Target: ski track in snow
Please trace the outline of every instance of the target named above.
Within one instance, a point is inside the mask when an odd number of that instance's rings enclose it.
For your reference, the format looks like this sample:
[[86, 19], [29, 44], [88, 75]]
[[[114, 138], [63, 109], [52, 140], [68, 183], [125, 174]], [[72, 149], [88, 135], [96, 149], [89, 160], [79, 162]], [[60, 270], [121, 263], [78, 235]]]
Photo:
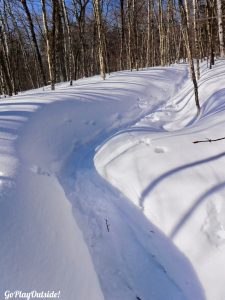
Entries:
[[[204, 292], [191, 264], [172, 242], [143, 215], [144, 199], [152, 188], [150, 183], [142, 195], [136, 195], [141, 202], [139, 207], [135, 205], [119, 192], [120, 184], [115, 183], [116, 189], [104, 180], [95, 169], [97, 164], [99, 173], [107, 178], [107, 167], [121, 155], [140, 144], [151, 145], [152, 141], [145, 136], [133, 144], [132, 134], [148, 132], [168, 132], [182, 128], [197, 121], [194, 113], [188, 114], [185, 120], [183, 112], [192, 110], [191, 97], [186, 97], [186, 102], [180, 101], [180, 95], [189, 95], [191, 88], [188, 84], [186, 66], [179, 66], [172, 68], [154, 68], [148, 71], [131, 72], [121, 72], [112, 75], [104, 82], [100, 82], [98, 77], [85, 81], [79, 81], [69, 94], [68, 89], [63, 84], [54, 92], [25, 93], [0, 104], [0, 131], [1, 169], [0, 180], [2, 193], [0, 203], [3, 207], [1, 225], [9, 229], [11, 236], [4, 234], [1, 238], [0, 266], [5, 274], [0, 289], [1, 294], [6, 289], [50, 289], [61, 290], [60, 299], [70, 300], [77, 299], [136, 300], [164, 300], [205, 299]], [[124, 135], [130, 137], [130, 143], [120, 144], [118, 156], [108, 155], [103, 169], [95, 155], [97, 151], [104, 152], [106, 143], [112, 143]], [[154, 149], [155, 155], [165, 155], [169, 149], [162, 145], [155, 145]], [[204, 116], [214, 113], [209, 107], [202, 106]], [[23, 242], [15, 238], [18, 226]], [[25, 247], [23, 243], [28, 241], [31, 245]], [[15, 257], [14, 261], [7, 261], [11, 256]], [[157, 178], [151, 184], [157, 185]], [[65, 257], [60, 261], [60, 253]], [[16, 193], [19, 204], [15, 202]], [[13, 206], [20, 208], [15, 212]], [[12, 250], [14, 243], [17, 248]]]

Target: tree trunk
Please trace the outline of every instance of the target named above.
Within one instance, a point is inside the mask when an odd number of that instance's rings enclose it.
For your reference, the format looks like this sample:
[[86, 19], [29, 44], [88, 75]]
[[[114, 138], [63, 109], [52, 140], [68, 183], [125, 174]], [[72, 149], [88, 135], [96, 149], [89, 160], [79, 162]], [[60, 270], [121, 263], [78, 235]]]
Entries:
[[10, 96], [12, 96], [13, 92], [13, 87], [10, 79], [10, 75], [9, 75], [5, 59], [2, 49], [0, 47], [0, 65], [2, 70], [3, 76], [3, 81], [5, 81], [7, 89], [7, 94]]
[[65, 82], [68, 80], [66, 66], [66, 60], [65, 58], [66, 54], [64, 46], [65, 46], [65, 34], [64, 36], [65, 31], [63, 29], [63, 17], [62, 19], [63, 10], [61, 4], [61, 0], [59, 4], [59, 2], [57, 2], [56, 9], [56, 26], [55, 39], [56, 43], [55, 47], [56, 51], [56, 78], [56, 82]]
[[106, 76], [105, 63], [104, 52], [104, 38], [102, 30], [101, 10], [100, 7], [100, 0], [93, 0], [94, 2], [95, 17], [97, 28], [99, 44], [99, 57], [100, 69], [100, 73], [103, 79], [105, 80]]
[[126, 69], [125, 68], [124, 62], [125, 60], [125, 30], [124, 9], [124, 0], [120, 0], [120, 13], [121, 23], [120, 40], [120, 70]]
[[219, 38], [220, 52], [220, 57], [223, 58], [225, 57], [224, 39], [223, 32], [223, 28], [222, 15], [222, 11], [221, 0], [217, 0], [217, 7], [218, 23]]
[[52, 29], [52, 42], [50, 32], [48, 27], [46, 9], [46, 1], [44, 0], [42, 0], [42, 7], [43, 21], [45, 34], [46, 38], [47, 54], [49, 71], [49, 75], [51, 84], [51, 89], [54, 90], [55, 88], [55, 15], [56, 9], [55, 5], [56, 5], [54, 1], [56, 1], [57, 0], [53, 0], [52, 4], [53, 4], [52, 18], [53, 22]]
[[128, 25], [127, 23], [128, 29], [128, 57], [127, 57], [129, 69], [132, 71], [133, 67], [133, 63], [132, 50], [132, 9], [131, 0], [127, 0], [127, 19]]
[[64, 0], [62, 0], [63, 12], [66, 25], [67, 32], [68, 38], [69, 43], [68, 43], [69, 61], [69, 76], [70, 86], [74, 85], [73, 84], [73, 61], [72, 44], [72, 37], [71, 30], [70, 26], [69, 21], [67, 10]]
[[165, 59], [165, 54], [166, 56], [165, 49], [165, 33], [163, 19], [163, 15], [162, 0], [159, 0], [159, 30], [160, 46], [160, 63], [163, 67], [166, 64]]
[[183, 4], [183, 0], [179, 0], [179, 5], [182, 22], [183, 31], [184, 35], [184, 38], [186, 46], [189, 64], [189, 67], [192, 79], [193, 85], [194, 85], [195, 101], [197, 109], [197, 114], [201, 113], [200, 112], [200, 108], [198, 92], [198, 86], [195, 73], [194, 63], [193, 58], [191, 45], [190, 38], [190, 33], [188, 25], [188, 20], [190, 19], [189, 14], [189, 10], [187, 6], [187, 12]]
[[199, 48], [198, 31], [197, 20], [198, 16], [197, 5], [197, 0], [193, 0], [193, 6], [194, 26], [194, 32], [195, 48], [195, 54], [196, 62], [197, 76], [198, 81], [200, 78], [200, 72], [199, 55]]
[[13, 72], [13, 68], [14, 64], [13, 63], [10, 59], [9, 42], [6, 28], [8, 28], [7, 19], [5, 15], [5, 6], [4, 9], [4, 13], [5, 19], [2, 15], [0, 10], [0, 35], [3, 49], [3, 53], [5, 57], [5, 61], [8, 72], [9, 78], [10, 78], [13, 89], [14, 94], [17, 94], [17, 90], [15, 77], [15, 73]]
[[24, 8], [27, 18], [31, 35], [33, 44], [35, 49], [39, 65], [42, 77], [42, 79], [43, 85], [47, 85], [46, 77], [45, 74], [44, 70], [41, 56], [38, 45], [35, 33], [34, 27], [31, 16], [29, 9], [27, 5], [26, 0], [21, 0], [21, 2]]
[[[210, 70], [212, 67], [213, 64], [214, 66], [214, 52], [212, 36], [212, 23], [213, 11], [211, 7], [210, 6], [210, 1], [208, 0], [206, 2], [206, 7], [207, 25], [208, 39], [208, 43], [209, 47], [208, 48], [208, 55], [210, 58]], [[210, 13], [211, 10], [211, 15]]]
[[137, 23], [137, 11], [136, 0], [133, 0], [132, 4], [133, 18], [132, 22], [133, 26], [134, 40], [134, 46], [133, 57], [135, 65], [136, 70], [139, 70], [139, 57], [140, 53], [139, 48], [138, 34]]
[[11, 8], [12, 7], [8, 6], [8, 12], [12, 20], [13, 25], [16, 32], [19, 40], [19, 44], [21, 49], [21, 51], [23, 55], [24, 66], [27, 73], [28, 77], [30, 81], [31, 87], [32, 88], [34, 89], [36, 87], [34, 83], [34, 81], [32, 77], [30, 67], [28, 61], [27, 53], [24, 47], [23, 41], [22, 37], [21, 32], [18, 27], [16, 20], [13, 13], [12, 14]]

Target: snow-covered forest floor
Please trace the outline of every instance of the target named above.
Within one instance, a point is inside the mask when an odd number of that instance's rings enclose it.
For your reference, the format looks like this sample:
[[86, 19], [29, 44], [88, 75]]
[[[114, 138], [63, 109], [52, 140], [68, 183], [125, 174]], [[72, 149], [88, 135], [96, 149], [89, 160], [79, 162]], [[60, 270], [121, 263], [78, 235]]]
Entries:
[[220, 138], [225, 137], [225, 61], [218, 60], [212, 70], [207, 68], [206, 63], [202, 64], [199, 85], [201, 112], [197, 117], [192, 85], [186, 63], [163, 68], [159, 67], [132, 72], [126, 71], [110, 74], [104, 82], [97, 76], [76, 81], [72, 87], [65, 83], [56, 86], [56, 91], [51, 91], [47, 88], [26, 92], [0, 102], [0, 292], [2, 300], [6, 290], [39, 291], [60, 291], [60, 299], [65, 300], [138, 300], [202, 300], [220, 300], [225, 299], [225, 145], [225, 140], [195, 144], [194, 141]]

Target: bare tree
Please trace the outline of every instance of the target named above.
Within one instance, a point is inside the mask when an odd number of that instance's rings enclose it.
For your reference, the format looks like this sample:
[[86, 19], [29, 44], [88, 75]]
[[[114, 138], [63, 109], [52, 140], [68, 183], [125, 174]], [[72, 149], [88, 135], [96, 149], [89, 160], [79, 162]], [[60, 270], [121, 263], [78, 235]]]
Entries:
[[159, 18], [159, 30], [160, 46], [160, 63], [163, 67], [165, 64], [165, 33], [164, 29], [163, 14], [162, 0], [159, 0], [158, 4], [159, 6], [159, 14], [158, 12]]
[[206, 9], [207, 23], [208, 41], [208, 55], [210, 59], [210, 70], [212, 67], [213, 64], [214, 66], [214, 52], [213, 35], [212, 31], [213, 29], [213, 8], [214, 2], [209, 1], [211, 0], [206, 0]]
[[66, 27], [68, 38], [69, 43], [68, 43], [69, 61], [69, 76], [70, 86], [74, 85], [73, 84], [73, 75], [72, 77], [73, 71], [73, 66], [74, 58], [72, 48], [72, 37], [71, 28], [70, 26], [68, 14], [65, 2], [65, 0], [61, 0], [63, 10], [64, 20], [65, 18]]
[[193, 0], [193, 9], [194, 27], [194, 33], [195, 49], [195, 53], [197, 74], [197, 79], [201, 78], [200, 77], [200, 72], [199, 55], [199, 45], [198, 28], [197, 22], [198, 14], [198, 5], [197, 0]]
[[93, 0], [94, 10], [95, 14], [95, 18], [97, 26], [98, 35], [99, 47], [99, 57], [100, 69], [100, 73], [103, 79], [105, 80], [106, 76], [105, 64], [105, 60], [104, 53], [105, 53], [104, 48], [104, 39], [102, 27], [102, 17], [100, 5], [100, 0]]
[[43, 85], [47, 85], [47, 82], [45, 73], [44, 69], [40, 52], [37, 41], [36, 36], [32, 19], [26, 0], [20, 0], [24, 8], [24, 10], [26, 14], [28, 22], [31, 35], [33, 44], [36, 52], [38, 62], [40, 69], [41, 72]]
[[225, 56], [224, 38], [223, 29], [222, 12], [222, 9], [221, 0], [217, 0], [217, 7], [218, 23], [219, 39], [220, 53], [220, 57], [224, 58]]
[[47, 19], [46, 6], [46, 1], [42, 0], [42, 8], [43, 20], [44, 28], [46, 39], [47, 52], [48, 62], [49, 74], [51, 85], [51, 89], [54, 90], [55, 88], [55, 75], [56, 77], [55, 70], [55, 33], [56, 13], [56, 7], [58, 4], [58, 0], [52, 0], [52, 27], [50, 32]]
[[11, 82], [10, 75], [8, 72], [7, 66], [5, 58], [3, 51], [0, 46], [0, 59], [1, 75], [1, 81], [6, 87], [7, 94], [10, 96], [12, 96], [13, 92], [13, 87]]
[[125, 68], [125, 21], [124, 4], [124, 0], [120, 0], [120, 14], [121, 22], [120, 39], [120, 68], [121, 70]]
[[152, 54], [153, 50], [153, 33], [154, 29], [153, 26], [154, 22], [153, 17], [153, 0], [148, 0], [148, 24], [147, 39], [147, 43], [146, 60], [146, 66], [147, 68], [150, 64]]
[[183, 3], [183, 0], [179, 0], [179, 5], [182, 22], [183, 31], [187, 52], [189, 64], [190, 73], [191, 73], [192, 80], [194, 87], [195, 101], [197, 109], [197, 113], [199, 114], [200, 112], [200, 108], [198, 92], [198, 86], [196, 78], [195, 70], [192, 52], [190, 37], [190, 23], [189, 9], [187, 1], [186, 2], [186, 9]]

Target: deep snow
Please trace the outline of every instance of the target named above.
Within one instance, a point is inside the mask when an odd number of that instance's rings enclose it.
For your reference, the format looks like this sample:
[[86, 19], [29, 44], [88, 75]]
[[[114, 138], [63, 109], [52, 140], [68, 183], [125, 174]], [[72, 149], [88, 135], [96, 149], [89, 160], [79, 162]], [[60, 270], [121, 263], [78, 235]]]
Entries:
[[67, 300], [108, 299], [112, 300], [149, 299], [155, 300], [198, 299], [221, 300], [225, 295], [223, 281], [225, 270], [225, 227], [224, 180], [224, 142], [193, 144], [194, 140], [221, 137], [225, 116], [224, 108], [225, 88], [225, 63], [218, 60], [213, 70], [209, 70], [202, 64], [202, 76], [200, 83], [201, 114], [197, 119], [192, 90], [186, 64], [163, 68], [154, 68], [137, 72], [119, 72], [112, 74], [103, 82], [98, 76], [77, 81], [72, 88], [65, 84], [58, 85], [55, 92], [38, 90], [24, 93], [0, 103], [0, 260], [0, 294], [4, 296], [5, 290], [44, 291], [52, 290], [60, 291], [60, 299]]

